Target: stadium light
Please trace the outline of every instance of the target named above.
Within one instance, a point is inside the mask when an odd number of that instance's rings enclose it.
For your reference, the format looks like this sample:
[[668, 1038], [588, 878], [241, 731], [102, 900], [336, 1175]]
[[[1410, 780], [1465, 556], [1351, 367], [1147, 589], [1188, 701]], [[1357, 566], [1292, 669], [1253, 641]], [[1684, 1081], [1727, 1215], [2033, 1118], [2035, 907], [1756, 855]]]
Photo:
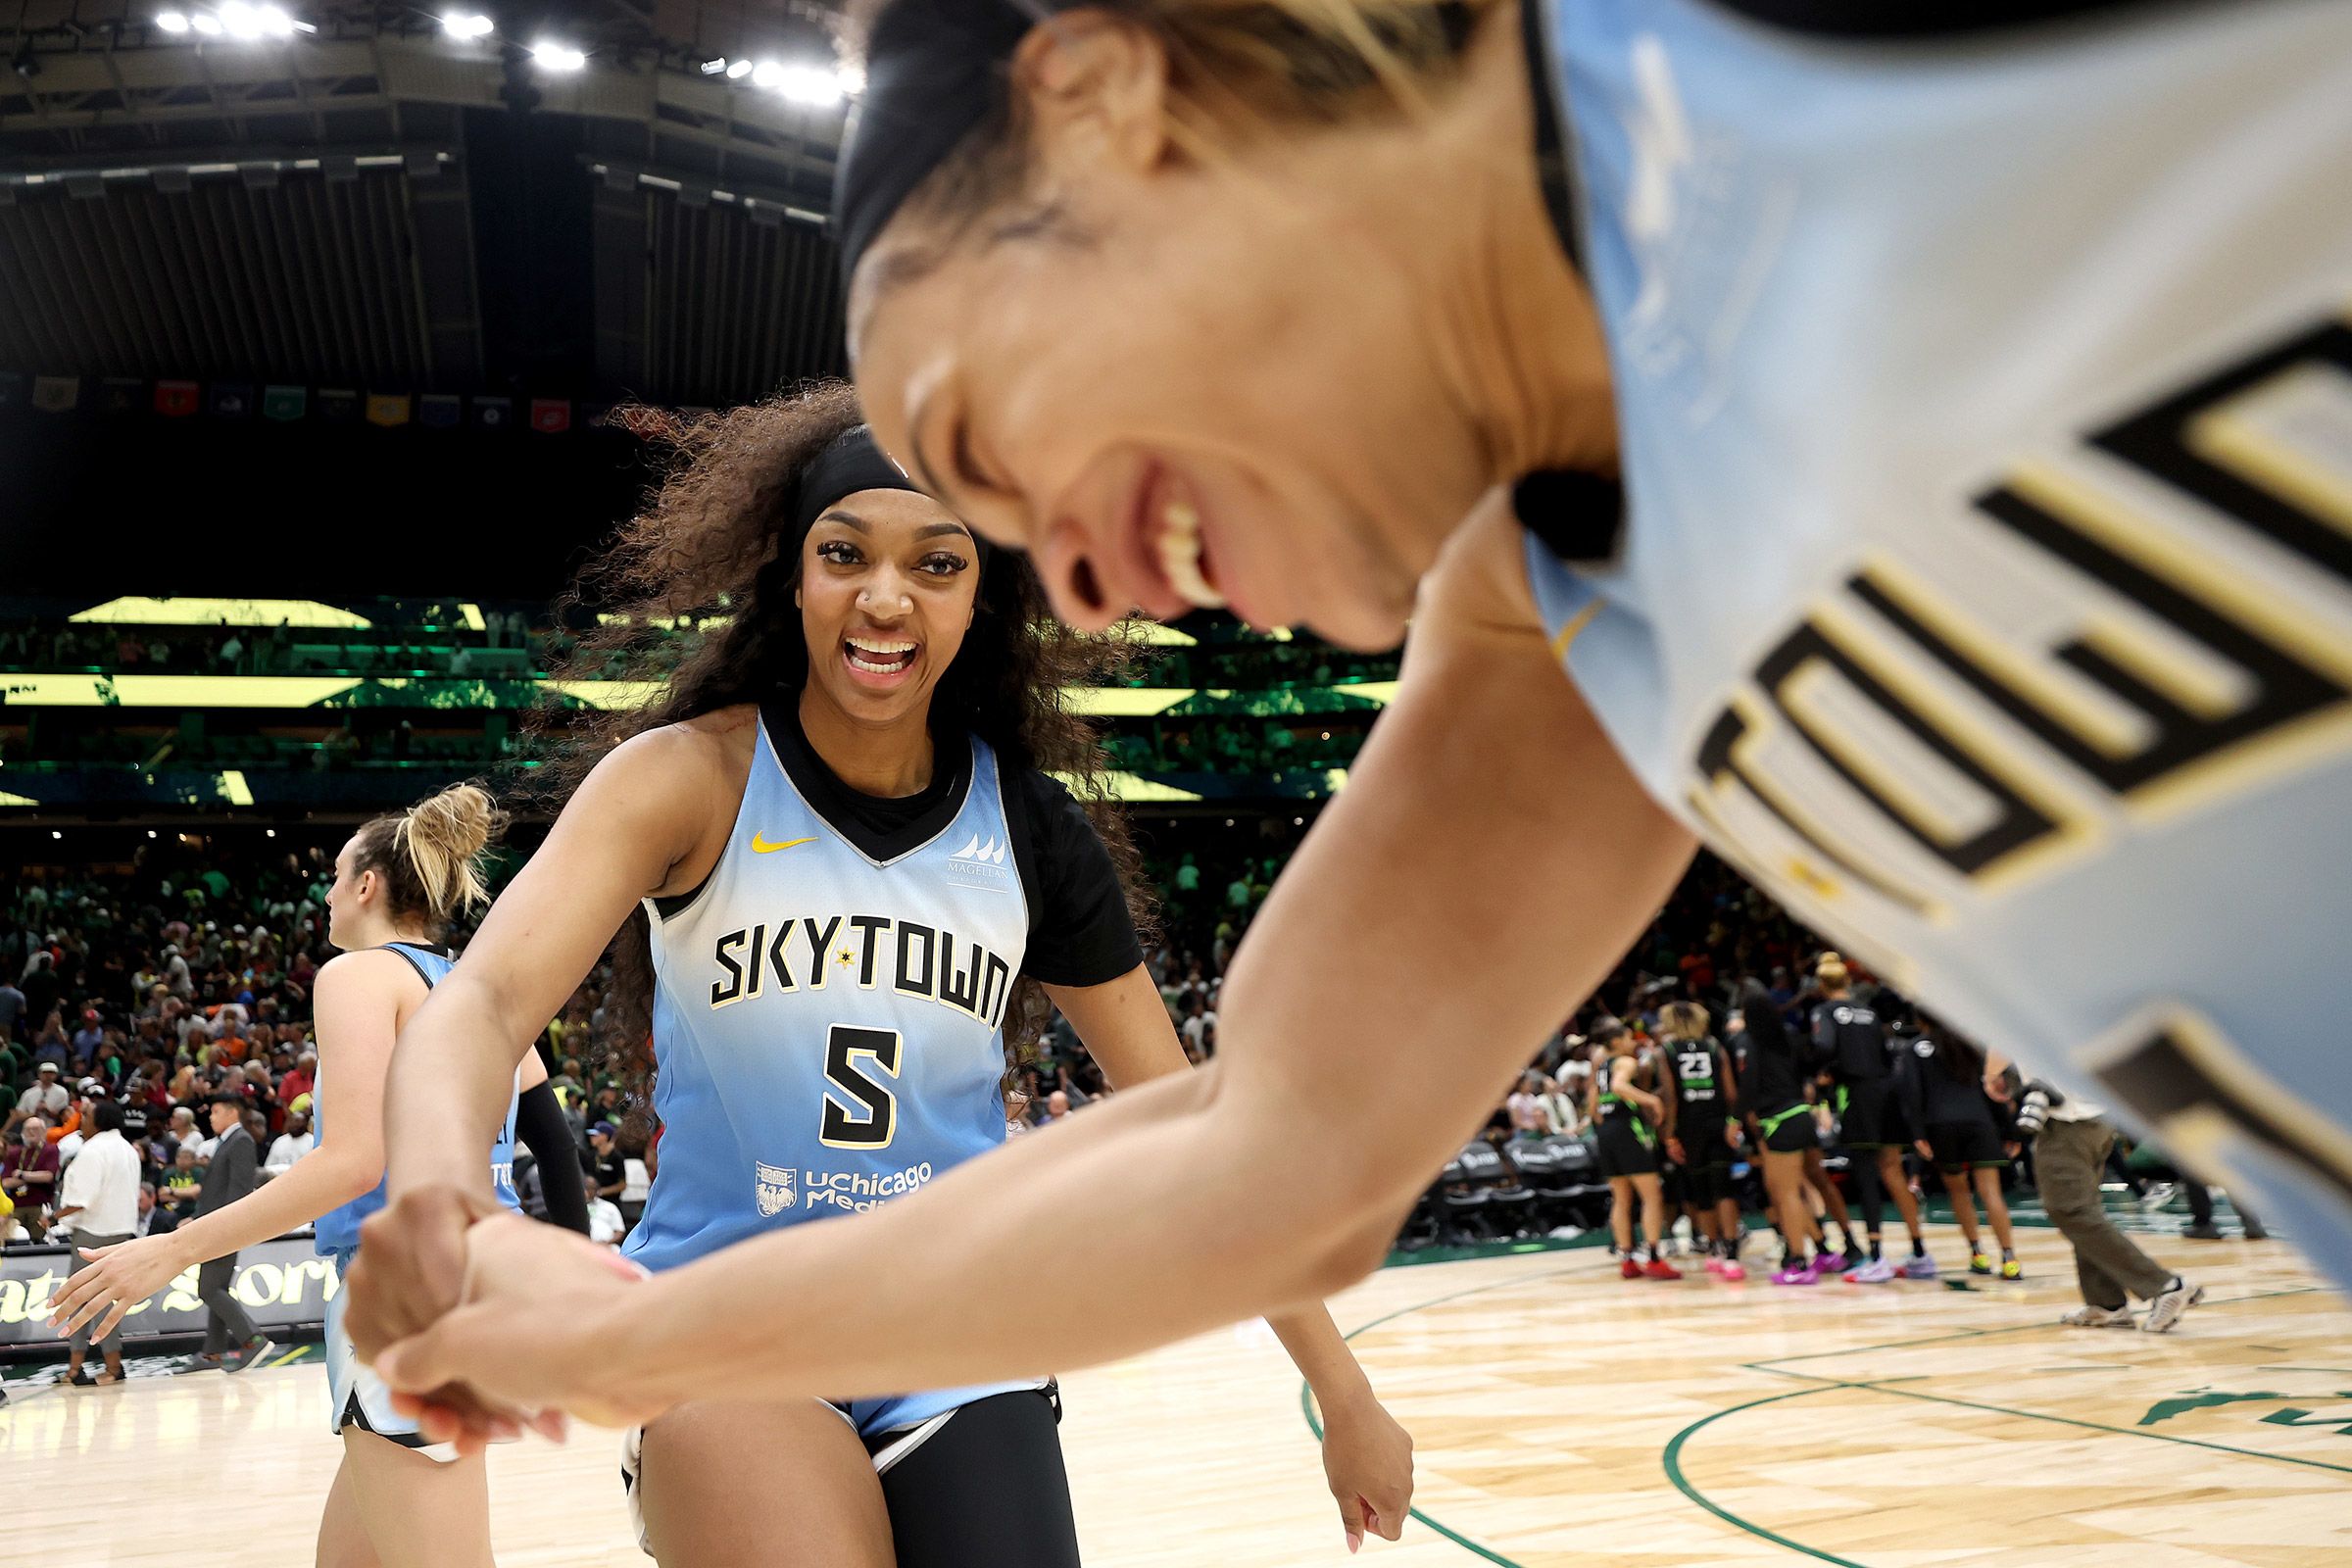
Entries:
[[206, 36], [217, 36], [223, 31], [221, 21], [217, 17], [209, 13], [200, 12], [193, 15], [190, 21], [195, 31]]
[[703, 75], [718, 75], [729, 70], [729, 62], [723, 57], [703, 61], [698, 69]]
[[53, 830], [52, 835], [53, 840], [62, 840], [63, 834], [61, 830]]
[[585, 68], [587, 58], [584, 52], [571, 46], [554, 42], [543, 41], [533, 45], [530, 52], [535, 62], [544, 69], [553, 72], [573, 72]]
[[151, 829], [147, 831], [147, 836], [151, 841], [159, 837], [157, 830]]
[[165, 32], [174, 34], [184, 34], [190, 30], [190, 23], [187, 15], [174, 11], [166, 11], [158, 14], [155, 22]]
[[783, 77], [783, 69], [777, 62], [767, 60], [758, 63], [751, 74], [752, 85], [759, 88], [773, 89], [779, 85]]
[[242, 40], [256, 39], [263, 35], [265, 25], [260, 9], [244, 0], [225, 0], [218, 7], [218, 18], [223, 30], [230, 36]]
[[780, 72], [776, 85], [782, 96], [791, 101], [818, 107], [829, 107], [841, 103], [845, 93], [838, 74], [830, 68], [803, 65], [786, 68]]
[[266, 837], [273, 839], [277, 836], [276, 830], [273, 828], [266, 829]]
[[493, 29], [492, 18], [480, 13], [453, 12], [440, 18], [445, 36], [464, 40], [468, 40], [487, 36]]
[[726, 77], [731, 80], [739, 80], [751, 74], [754, 69], [753, 62], [743, 59], [737, 59], [728, 63], [725, 69]]

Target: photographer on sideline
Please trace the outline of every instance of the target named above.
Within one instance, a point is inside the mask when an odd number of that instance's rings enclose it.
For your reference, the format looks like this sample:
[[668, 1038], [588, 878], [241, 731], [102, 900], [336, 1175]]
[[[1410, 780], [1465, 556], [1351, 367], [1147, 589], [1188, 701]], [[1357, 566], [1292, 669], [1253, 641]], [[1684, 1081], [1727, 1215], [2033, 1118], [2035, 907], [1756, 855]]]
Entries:
[[[2142, 1332], [2168, 1333], [2206, 1293], [2159, 1265], [2111, 1222], [2100, 1200], [2101, 1179], [2107, 1156], [2119, 1136], [2097, 1103], [2065, 1096], [2044, 1082], [2027, 1083], [2019, 1107], [2019, 1135], [2035, 1139], [2035, 1176], [2046, 1213], [2074, 1249], [2083, 1306], [2060, 1320], [2075, 1327], [2132, 1328], [2131, 1295], [2150, 1302]], [[1989, 1093], [2008, 1063], [1988, 1052], [1984, 1079]]]

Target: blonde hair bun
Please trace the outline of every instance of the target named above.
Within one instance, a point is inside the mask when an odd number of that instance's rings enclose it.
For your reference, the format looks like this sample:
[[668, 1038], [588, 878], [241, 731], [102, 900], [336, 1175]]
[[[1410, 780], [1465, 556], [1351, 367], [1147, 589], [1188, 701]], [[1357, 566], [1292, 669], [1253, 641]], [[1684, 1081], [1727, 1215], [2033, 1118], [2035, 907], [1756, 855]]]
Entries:
[[408, 857], [433, 916], [443, 920], [488, 902], [489, 894], [481, 862], [485, 852], [504, 831], [510, 817], [480, 786], [463, 782], [417, 803], [403, 814], [395, 831], [395, 846]]

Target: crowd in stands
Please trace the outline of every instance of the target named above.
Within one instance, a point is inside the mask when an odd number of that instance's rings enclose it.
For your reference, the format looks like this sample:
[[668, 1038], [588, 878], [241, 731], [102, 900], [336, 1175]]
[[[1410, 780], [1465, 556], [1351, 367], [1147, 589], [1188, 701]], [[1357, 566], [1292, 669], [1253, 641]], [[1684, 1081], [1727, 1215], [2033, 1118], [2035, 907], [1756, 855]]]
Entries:
[[[0, 891], [0, 1085], [5, 1085], [5, 1120], [0, 1122], [0, 1185], [15, 1212], [0, 1224], [0, 1239], [23, 1244], [63, 1239], [50, 1234], [64, 1177], [107, 1101], [119, 1105], [141, 1167], [139, 1235], [172, 1226], [193, 1204], [216, 1141], [197, 1110], [222, 1094], [239, 1099], [267, 1179], [315, 1149], [314, 1101], [318, 1068], [310, 1003], [313, 980], [328, 957], [324, 897], [332, 878], [332, 857], [321, 847], [257, 858], [194, 852], [168, 838], [142, 850], [126, 870], [31, 876]], [[584, 1050], [601, 994], [591, 985], [548, 1028], [557, 1085], [588, 1171], [598, 1171], [598, 1145], [614, 1156], [623, 1099], [614, 1079], [595, 1080], [563, 1052]], [[621, 1202], [642, 1198], [643, 1175], [623, 1171], [590, 1218], [615, 1242], [621, 1233]]]

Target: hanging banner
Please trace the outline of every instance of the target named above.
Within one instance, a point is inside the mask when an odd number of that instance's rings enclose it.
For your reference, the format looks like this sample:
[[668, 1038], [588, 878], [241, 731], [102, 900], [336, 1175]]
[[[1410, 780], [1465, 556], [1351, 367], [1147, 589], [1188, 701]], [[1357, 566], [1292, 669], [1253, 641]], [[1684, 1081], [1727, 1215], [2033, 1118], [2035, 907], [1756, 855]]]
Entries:
[[571, 427], [571, 403], [566, 399], [532, 399], [530, 406], [530, 423], [533, 430], [540, 433], [563, 433]]
[[39, 375], [33, 379], [31, 406], [44, 412], [56, 413], [71, 412], [78, 406], [80, 394], [79, 377]]
[[513, 419], [512, 399], [505, 397], [493, 397], [485, 396], [472, 399], [473, 422], [476, 428], [491, 430], [509, 428]]
[[155, 412], [166, 416], [176, 417], [193, 416], [200, 410], [201, 390], [197, 382], [184, 380], [160, 380], [155, 384], [154, 405]]
[[333, 423], [352, 423], [359, 419], [361, 413], [361, 400], [357, 391], [338, 389], [321, 389], [318, 395], [319, 416], [324, 420]]
[[21, 372], [0, 371], [0, 410], [12, 409], [24, 406], [26, 401], [28, 390], [28, 378]]
[[302, 419], [307, 416], [309, 396], [308, 389], [302, 386], [270, 385], [264, 388], [262, 403], [262, 414], [265, 418], [277, 421], [293, 421]]
[[462, 401], [456, 394], [428, 394], [420, 395], [418, 402], [418, 422], [430, 429], [454, 429], [462, 422]]
[[101, 381], [97, 394], [97, 408], [108, 415], [128, 415], [143, 412], [150, 404], [149, 388], [143, 380], [131, 377], [107, 377]]
[[366, 416], [369, 423], [383, 427], [395, 427], [408, 424], [411, 420], [412, 401], [409, 395], [368, 394]]
[[209, 390], [208, 409], [212, 416], [221, 418], [242, 418], [250, 416], [255, 411], [255, 387], [246, 383], [217, 383]]

